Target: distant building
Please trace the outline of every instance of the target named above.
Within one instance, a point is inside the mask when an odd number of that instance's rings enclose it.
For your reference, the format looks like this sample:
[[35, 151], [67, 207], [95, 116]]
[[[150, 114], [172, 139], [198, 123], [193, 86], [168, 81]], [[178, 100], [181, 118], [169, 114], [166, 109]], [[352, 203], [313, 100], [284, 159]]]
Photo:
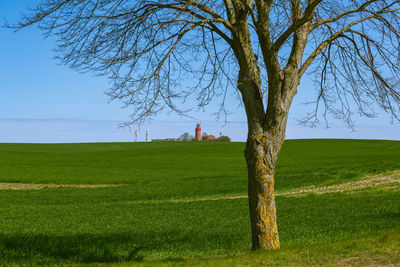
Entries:
[[217, 138], [213, 135], [207, 135], [206, 140], [209, 141], [215, 141], [216, 139]]
[[198, 123], [196, 124], [195, 133], [195, 138], [197, 141], [201, 141], [202, 137], [201, 139], [201, 131], [200, 124]]

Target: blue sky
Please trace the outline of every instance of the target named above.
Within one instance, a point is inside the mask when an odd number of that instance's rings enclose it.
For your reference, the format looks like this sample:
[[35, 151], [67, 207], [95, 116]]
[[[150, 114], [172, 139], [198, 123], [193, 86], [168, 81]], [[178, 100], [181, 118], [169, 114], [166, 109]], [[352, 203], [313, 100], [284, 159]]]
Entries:
[[[44, 40], [39, 30], [35, 28], [24, 29], [16, 33], [9, 29], [0, 28], [1, 41], [0, 46], [0, 142], [97, 142], [134, 141], [133, 130], [117, 128], [119, 123], [129, 120], [130, 108], [122, 109], [119, 102], [108, 103], [104, 91], [109, 87], [109, 81], [103, 77], [96, 77], [91, 74], [79, 74], [65, 66], [60, 66], [54, 58], [55, 39]], [[302, 81], [292, 107], [288, 124], [287, 138], [356, 138], [400, 140], [400, 123], [391, 124], [389, 116], [382, 114], [377, 118], [366, 120], [354, 117], [357, 126], [354, 133], [340, 121], [331, 121], [329, 130], [322, 124], [315, 129], [297, 125], [297, 121], [303, 117], [308, 108], [301, 104], [314, 95], [313, 85], [306, 78]], [[217, 121], [213, 114], [218, 107], [211, 105], [205, 113], [197, 112], [192, 114], [194, 119], [178, 117], [172, 114], [161, 114], [154, 118], [149, 124], [141, 126], [139, 140], [144, 140], [145, 129], [149, 129], [151, 138], [177, 137], [184, 132], [193, 132], [197, 120], [202, 122], [202, 129], [211, 134], [219, 135], [221, 133], [231, 136], [234, 141], [245, 141], [247, 132], [246, 117], [242, 108], [238, 104], [233, 95], [229, 99], [232, 114], [228, 117], [229, 123]], [[40, 2], [36, 0], [0, 0], [0, 18], [14, 23], [29, 5]]]

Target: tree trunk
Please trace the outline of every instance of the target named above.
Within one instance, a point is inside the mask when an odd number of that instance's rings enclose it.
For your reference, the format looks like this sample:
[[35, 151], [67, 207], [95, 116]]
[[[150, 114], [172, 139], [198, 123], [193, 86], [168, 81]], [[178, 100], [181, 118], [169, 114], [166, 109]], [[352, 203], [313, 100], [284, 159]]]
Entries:
[[[251, 42], [240, 41], [235, 50], [240, 67], [238, 79], [238, 88], [241, 93], [247, 116], [248, 130], [248, 135], [245, 152], [245, 156], [248, 170], [248, 191], [252, 236], [252, 246], [253, 250], [258, 248], [269, 249], [279, 249], [280, 245], [278, 232], [274, 188], [274, 180], [276, 160], [285, 136], [286, 124], [291, 101], [296, 92], [297, 78], [296, 74], [294, 70], [282, 71], [275, 65], [276, 71], [269, 75], [268, 86], [268, 98], [267, 109], [264, 108], [264, 101], [261, 83], [260, 71], [257, 64], [257, 59], [251, 48]], [[240, 40], [246, 40], [250, 39], [249, 33], [243, 36], [238, 34]], [[243, 46], [244, 42], [248, 46]]]
[[274, 140], [274, 136], [264, 133], [253, 136], [249, 134], [245, 152], [248, 170], [248, 190], [250, 214], [252, 233], [252, 249], [264, 248], [265, 249], [279, 249], [280, 245], [277, 224], [276, 209], [274, 189], [274, 178], [276, 161], [280, 146], [280, 140]]

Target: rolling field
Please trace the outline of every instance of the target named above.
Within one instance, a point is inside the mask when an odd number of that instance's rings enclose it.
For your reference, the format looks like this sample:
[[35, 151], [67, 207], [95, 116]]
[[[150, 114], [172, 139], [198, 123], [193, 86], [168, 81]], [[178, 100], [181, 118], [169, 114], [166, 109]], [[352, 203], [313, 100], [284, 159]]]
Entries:
[[247, 172], [243, 154], [244, 143], [195, 142], [109, 143], [77, 144], [0, 144], [0, 265], [25, 264], [83, 264], [124, 262], [157, 265], [264, 265], [267, 258], [273, 264], [322, 264], [316, 258], [335, 263], [347, 257], [363, 257], [365, 251], [369, 251], [368, 257], [381, 264], [399, 264], [400, 230], [400, 142], [393, 141], [349, 140], [287, 140], [278, 159], [276, 182], [278, 223], [282, 250], [276, 252], [250, 253], [250, 232], [247, 198]]

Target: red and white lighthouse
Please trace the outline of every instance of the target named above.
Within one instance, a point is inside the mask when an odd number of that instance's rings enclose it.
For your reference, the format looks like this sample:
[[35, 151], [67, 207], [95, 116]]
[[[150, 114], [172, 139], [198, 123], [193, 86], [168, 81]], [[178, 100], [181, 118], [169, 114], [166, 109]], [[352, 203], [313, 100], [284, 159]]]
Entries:
[[196, 125], [195, 134], [195, 138], [197, 141], [201, 141], [201, 130], [200, 125], [198, 122]]

